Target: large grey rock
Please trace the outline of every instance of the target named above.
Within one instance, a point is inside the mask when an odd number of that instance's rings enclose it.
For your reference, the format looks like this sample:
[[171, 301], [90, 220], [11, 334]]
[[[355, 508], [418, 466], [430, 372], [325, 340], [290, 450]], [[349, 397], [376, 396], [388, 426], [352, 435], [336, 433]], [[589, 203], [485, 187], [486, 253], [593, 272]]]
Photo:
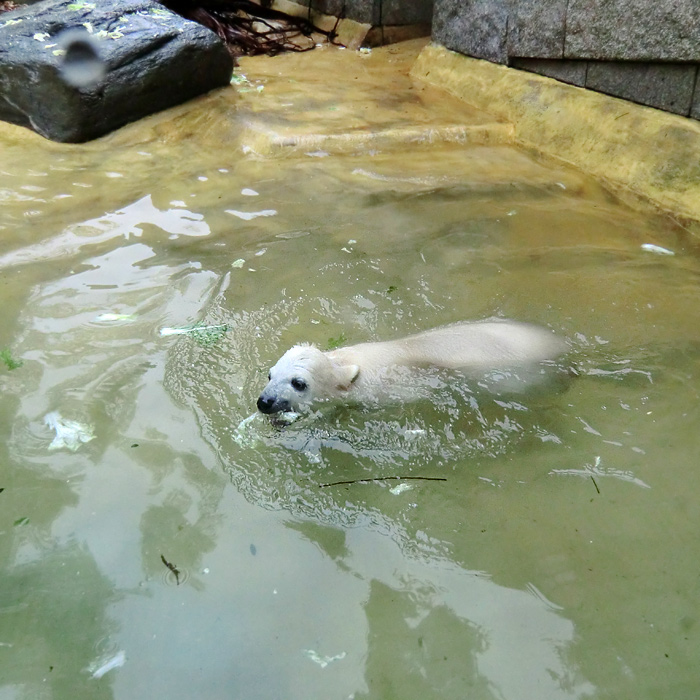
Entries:
[[619, 62], [598, 62], [590, 61], [586, 79], [586, 87], [595, 90], [643, 104], [686, 116], [690, 113], [697, 68], [691, 64]]
[[[152, 0], [104, 0], [89, 2], [82, 0], [46, 0], [30, 7], [0, 15], [0, 119], [32, 128], [47, 138], [67, 142], [82, 142], [101, 136], [125, 124], [229, 83], [233, 66], [232, 59], [222, 41], [211, 31], [195, 23], [187, 21]], [[98, 68], [94, 80], [77, 78], [73, 67]], [[64, 32], [82, 30], [85, 39], [75, 41]]]
[[647, 61], [700, 61], [700, 0], [569, 0], [566, 21], [565, 57], [583, 59]]
[[436, 0], [433, 21], [432, 39], [450, 49], [468, 55], [500, 63], [507, 63], [508, 58], [507, 47], [507, 32], [510, 4], [509, 0]]
[[696, 78], [695, 87], [691, 108], [690, 116], [696, 119], [700, 120], [700, 66], [698, 69], [698, 74]]
[[311, 0], [310, 5], [316, 11], [329, 15], [340, 17], [346, 17], [357, 22], [374, 25], [379, 25], [381, 22], [381, 0]]
[[556, 79], [563, 82], [581, 87], [586, 86], [587, 61], [579, 61], [527, 58], [516, 58], [511, 60], [512, 67]]
[[433, 0], [381, 0], [381, 21], [382, 25], [391, 26], [396, 26], [418, 24], [430, 24], [432, 19], [434, 4]]
[[532, 57], [548, 59], [563, 58], [567, 8], [567, 0], [519, 0], [513, 3], [508, 23], [507, 49], [509, 57]]

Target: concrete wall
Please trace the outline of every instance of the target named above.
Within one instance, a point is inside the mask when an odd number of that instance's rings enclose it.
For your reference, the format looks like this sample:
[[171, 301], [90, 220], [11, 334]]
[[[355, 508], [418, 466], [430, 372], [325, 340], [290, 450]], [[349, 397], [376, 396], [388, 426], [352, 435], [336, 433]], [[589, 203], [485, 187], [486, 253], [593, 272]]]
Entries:
[[448, 48], [467, 55], [546, 75], [568, 83], [613, 95], [682, 115], [700, 119], [700, 0], [435, 0], [432, 39]]

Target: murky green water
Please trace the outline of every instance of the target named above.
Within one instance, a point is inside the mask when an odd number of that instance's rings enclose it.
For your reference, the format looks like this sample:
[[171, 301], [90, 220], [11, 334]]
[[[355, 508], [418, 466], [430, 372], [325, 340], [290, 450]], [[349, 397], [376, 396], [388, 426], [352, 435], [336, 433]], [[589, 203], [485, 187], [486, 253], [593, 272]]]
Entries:
[[[700, 246], [664, 220], [631, 211], [589, 180], [505, 148], [442, 147], [325, 157], [318, 153], [270, 161], [242, 155], [222, 137], [221, 122], [192, 109], [179, 121], [132, 128], [94, 145], [63, 147], [11, 133], [0, 144], [0, 349], [6, 349], [0, 368], [0, 698], [98, 698], [423, 699], [697, 698], [700, 691], [699, 393], [700, 389]], [[303, 339], [320, 345], [390, 338], [443, 323], [495, 315], [538, 322], [569, 338], [579, 378], [517, 396], [493, 396], [474, 387], [444, 387], [430, 400], [373, 411], [340, 411], [277, 430], [252, 413], [268, 368], [288, 346]], [[45, 417], [53, 413], [87, 427], [86, 442], [60, 446]], [[227, 326], [225, 334], [161, 336], [160, 330], [198, 324]], [[446, 481], [392, 480], [325, 486], [331, 482], [394, 476], [440, 477]], [[649, 243], [675, 251], [672, 257], [641, 249]]]

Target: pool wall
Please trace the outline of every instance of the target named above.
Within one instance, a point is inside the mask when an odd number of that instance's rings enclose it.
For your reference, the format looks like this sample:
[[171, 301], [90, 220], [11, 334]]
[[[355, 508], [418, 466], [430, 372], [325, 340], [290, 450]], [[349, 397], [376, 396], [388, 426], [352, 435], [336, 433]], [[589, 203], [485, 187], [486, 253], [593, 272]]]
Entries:
[[670, 213], [696, 233], [700, 233], [700, 123], [692, 120], [540, 76], [482, 60], [468, 57], [436, 44], [431, 44], [423, 49], [413, 67], [412, 76], [444, 89], [468, 103], [514, 125], [514, 141], [527, 147], [574, 165], [621, 191], [631, 193]]

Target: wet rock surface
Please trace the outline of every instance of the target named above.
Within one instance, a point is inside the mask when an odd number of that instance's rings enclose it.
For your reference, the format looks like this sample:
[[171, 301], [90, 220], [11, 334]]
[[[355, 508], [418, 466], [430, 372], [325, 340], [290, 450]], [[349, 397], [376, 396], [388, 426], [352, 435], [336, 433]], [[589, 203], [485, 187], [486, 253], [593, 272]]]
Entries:
[[82, 142], [94, 139], [137, 119], [184, 102], [198, 95], [228, 84], [232, 73], [233, 61], [222, 41], [212, 31], [185, 19], [150, 0], [91, 1], [46, 0], [29, 7], [0, 15], [0, 119], [31, 128], [46, 138], [64, 142]]

